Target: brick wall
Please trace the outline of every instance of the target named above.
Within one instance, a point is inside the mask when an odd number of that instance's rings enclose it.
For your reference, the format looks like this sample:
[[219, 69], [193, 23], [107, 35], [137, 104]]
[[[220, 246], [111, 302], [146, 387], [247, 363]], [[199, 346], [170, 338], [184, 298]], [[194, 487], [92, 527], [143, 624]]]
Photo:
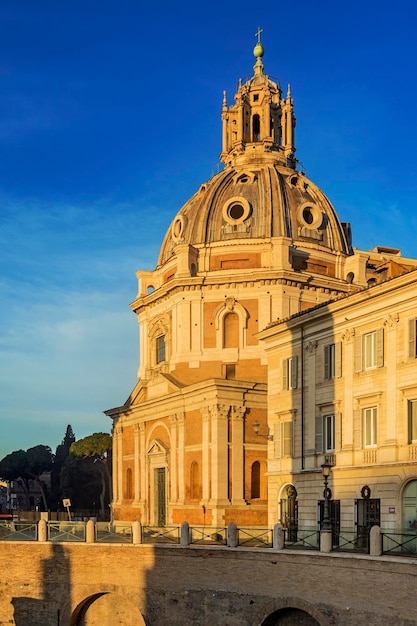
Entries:
[[[300, 624], [317, 623], [321, 626], [355, 626], [359, 623], [369, 626], [414, 626], [417, 622], [417, 561], [387, 557], [374, 558], [370, 557], [283, 551], [192, 547], [188, 548], [161, 546], [156, 548], [140, 545], [0, 542], [0, 625], [33, 626], [56, 626], [60, 624], [84, 626], [142, 626], [185, 626], [223, 626], [261, 625], [268, 615], [287, 606], [306, 612], [317, 622], [304, 621], [300, 611]], [[282, 621], [269, 623], [288, 624], [284, 615]]]

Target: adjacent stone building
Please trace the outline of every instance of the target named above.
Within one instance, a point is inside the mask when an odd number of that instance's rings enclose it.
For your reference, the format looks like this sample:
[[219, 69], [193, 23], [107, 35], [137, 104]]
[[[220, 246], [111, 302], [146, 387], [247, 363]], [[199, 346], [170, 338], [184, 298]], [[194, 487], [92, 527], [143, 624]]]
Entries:
[[[114, 422], [114, 517], [157, 525], [182, 523], [223, 526], [232, 520], [239, 525], [267, 525], [289, 516], [281, 504], [293, 487], [298, 493], [314, 482], [314, 490], [299, 506], [307, 524], [317, 524], [318, 470], [324, 456], [315, 449], [316, 431], [304, 416], [300, 436], [300, 417], [308, 407], [315, 425], [317, 403], [322, 418], [334, 413], [334, 433], [336, 451], [346, 444], [343, 464], [364, 464], [351, 439], [356, 428], [352, 412], [369, 407], [364, 401], [345, 409], [331, 395], [346, 382], [350, 387], [343, 393], [348, 397], [354, 380], [353, 357], [343, 353], [343, 378], [333, 377], [313, 393], [314, 382], [300, 395], [300, 382], [312, 365], [313, 339], [300, 338], [303, 322], [328, 310], [328, 301], [348, 303], [372, 302], [368, 295], [378, 293], [368, 285], [411, 270], [417, 262], [402, 258], [398, 250], [385, 248], [367, 252], [352, 249], [350, 225], [341, 221], [327, 196], [297, 168], [294, 105], [289, 86], [284, 96], [279, 83], [264, 72], [262, 44], [257, 39], [253, 77], [239, 86], [231, 106], [224, 92], [222, 112], [222, 171], [203, 185], [175, 216], [162, 244], [155, 270], [137, 272], [139, 290], [131, 307], [138, 317], [140, 332], [140, 363], [137, 385], [124, 405], [105, 412]], [[387, 463], [393, 462], [395, 432], [391, 429], [380, 440], [392, 446], [384, 452]], [[340, 439], [342, 418], [349, 421], [344, 439]], [[320, 346], [331, 344], [331, 333], [320, 337]], [[329, 357], [340, 364], [339, 348]], [[296, 486], [295, 474], [304, 481], [303, 488]], [[299, 335], [294, 345], [292, 334], [294, 324]], [[290, 317], [285, 326], [270, 325]], [[371, 453], [365, 467], [375, 462]], [[342, 342], [339, 330], [335, 342]], [[367, 482], [357, 475], [354, 481]]]

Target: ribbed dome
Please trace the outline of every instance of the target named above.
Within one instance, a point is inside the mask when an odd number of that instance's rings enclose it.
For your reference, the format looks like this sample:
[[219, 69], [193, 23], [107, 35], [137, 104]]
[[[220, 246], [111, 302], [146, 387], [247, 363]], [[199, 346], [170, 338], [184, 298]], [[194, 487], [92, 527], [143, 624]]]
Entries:
[[332, 205], [324, 193], [301, 173], [273, 162], [261, 163], [238, 168], [229, 167], [201, 186], [198, 192], [184, 205], [171, 224], [162, 245], [158, 264], [162, 265], [170, 258], [177, 243], [185, 243], [199, 248], [208, 244], [230, 240], [264, 239], [285, 237], [301, 248], [313, 244], [336, 254], [351, 254], [349, 230], [341, 224]]

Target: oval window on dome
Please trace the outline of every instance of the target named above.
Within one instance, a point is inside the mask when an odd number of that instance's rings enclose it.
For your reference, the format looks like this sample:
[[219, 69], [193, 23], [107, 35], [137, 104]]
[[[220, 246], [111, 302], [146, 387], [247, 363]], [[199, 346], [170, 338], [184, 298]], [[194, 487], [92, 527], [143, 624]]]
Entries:
[[185, 228], [185, 223], [184, 216], [180, 215], [178, 216], [177, 216], [172, 224], [171, 231], [172, 237], [175, 242], [177, 242], [183, 239], [184, 232]]
[[302, 204], [299, 208], [298, 213], [299, 220], [304, 227], [311, 229], [318, 229], [322, 226], [323, 220], [323, 215], [322, 211], [319, 206], [311, 202], [307, 202]]
[[241, 223], [249, 217], [250, 213], [250, 207], [249, 203], [244, 197], [235, 197], [231, 198], [224, 204], [222, 213], [224, 220], [230, 224], [237, 224]]

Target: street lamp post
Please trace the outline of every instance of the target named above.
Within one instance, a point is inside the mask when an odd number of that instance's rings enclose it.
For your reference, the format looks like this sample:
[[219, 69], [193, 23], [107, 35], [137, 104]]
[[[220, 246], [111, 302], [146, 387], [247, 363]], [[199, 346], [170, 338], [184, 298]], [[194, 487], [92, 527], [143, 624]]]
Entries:
[[329, 502], [331, 495], [330, 490], [328, 486], [328, 479], [330, 475], [331, 465], [327, 463], [321, 464], [322, 470], [322, 474], [324, 481], [324, 492], [323, 490], [324, 504], [323, 517], [321, 527], [321, 531], [331, 531], [332, 527], [330, 517], [330, 511]]

